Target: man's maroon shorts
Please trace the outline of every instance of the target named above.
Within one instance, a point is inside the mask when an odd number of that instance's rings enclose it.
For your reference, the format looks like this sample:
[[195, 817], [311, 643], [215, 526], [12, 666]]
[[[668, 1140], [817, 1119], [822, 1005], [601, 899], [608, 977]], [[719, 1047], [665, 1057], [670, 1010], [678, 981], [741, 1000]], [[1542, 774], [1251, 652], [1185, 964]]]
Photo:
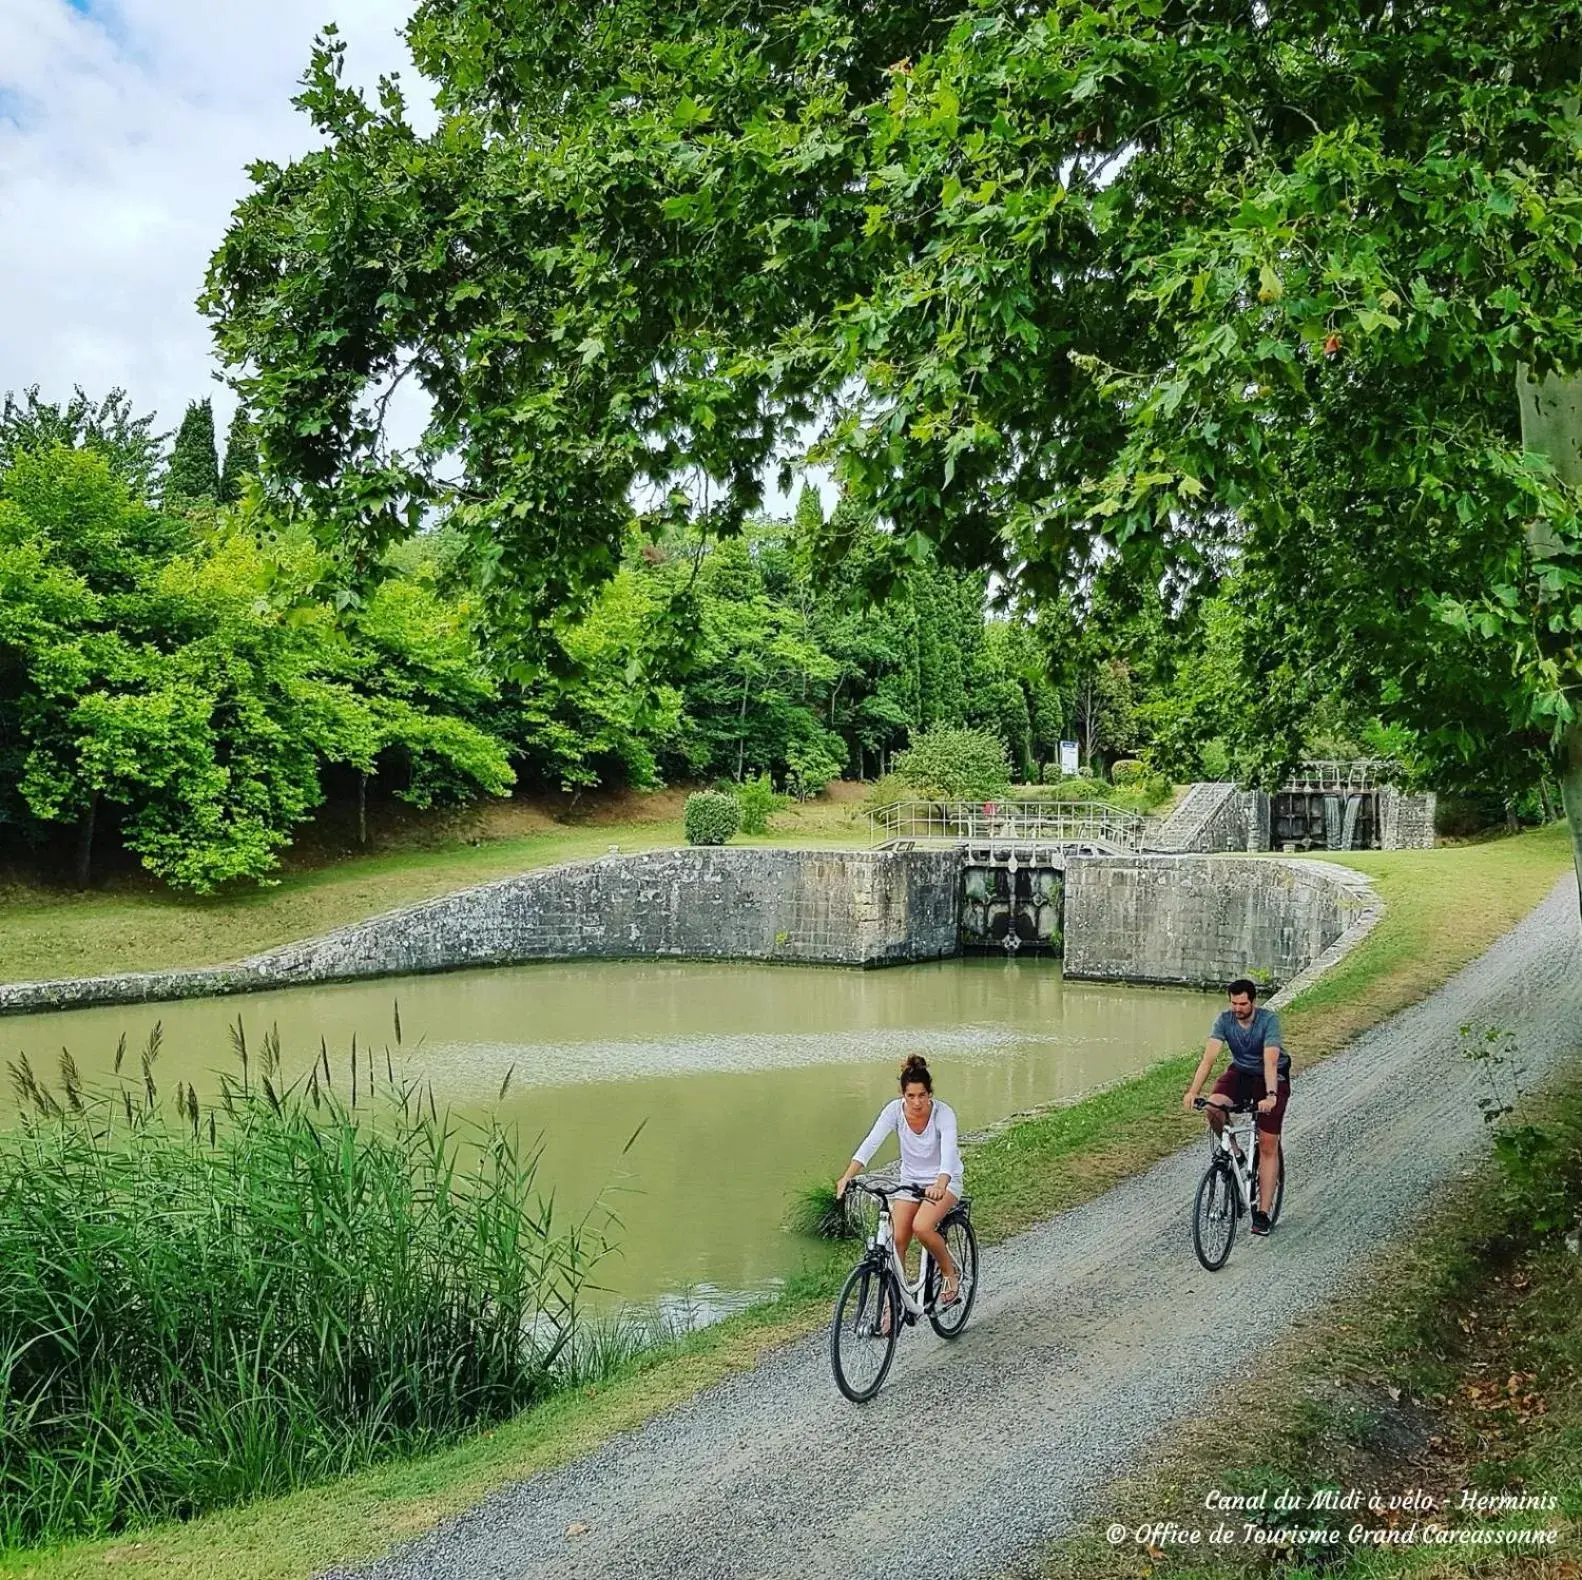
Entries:
[[[1224, 1097], [1236, 1104], [1261, 1100], [1266, 1094], [1267, 1090], [1262, 1073], [1254, 1074], [1243, 1070], [1233, 1064], [1222, 1074], [1212, 1089], [1214, 1095]], [[1257, 1130], [1275, 1134], [1280, 1133], [1290, 1092], [1289, 1078], [1281, 1077], [1277, 1083], [1276, 1104], [1270, 1112], [1255, 1114]]]

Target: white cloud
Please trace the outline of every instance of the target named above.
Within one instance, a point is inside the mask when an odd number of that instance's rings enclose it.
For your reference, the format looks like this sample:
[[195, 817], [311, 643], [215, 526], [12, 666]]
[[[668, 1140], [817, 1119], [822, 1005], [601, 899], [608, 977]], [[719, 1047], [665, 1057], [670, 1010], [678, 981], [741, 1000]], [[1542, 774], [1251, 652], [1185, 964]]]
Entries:
[[39, 384], [46, 398], [64, 398], [77, 383], [94, 395], [124, 385], [139, 410], [157, 409], [164, 428], [177, 424], [188, 400], [212, 393], [222, 421], [233, 402], [216, 383], [207, 325], [194, 306], [209, 256], [223, 235], [230, 209], [247, 191], [246, 165], [259, 157], [287, 160], [312, 146], [308, 122], [289, 105], [317, 30], [334, 20], [348, 43], [348, 74], [363, 83], [397, 70], [415, 97], [419, 84], [399, 34], [412, 0], [0, 0], [0, 391]]

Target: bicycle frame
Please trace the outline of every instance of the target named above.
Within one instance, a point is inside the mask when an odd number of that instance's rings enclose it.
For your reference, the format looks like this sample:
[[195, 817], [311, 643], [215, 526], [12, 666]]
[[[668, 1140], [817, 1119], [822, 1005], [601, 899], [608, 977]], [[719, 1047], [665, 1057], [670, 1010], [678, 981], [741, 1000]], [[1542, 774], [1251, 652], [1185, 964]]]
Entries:
[[1243, 1209], [1250, 1214], [1252, 1209], [1253, 1171], [1258, 1165], [1255, 1115], [1254, 1111], [1235, 1115], [1227, 1114], [1225, 1123], [1218, 1135], [1211, 1133], [1211, 1145], [1216, 1154], [1224, 1152], [1239, 1190]]
[[[920, 1257], [918, 1276], [914, 1282], [907, 1279], [904, 1265], [895, 1244], [894, 1229], [890, 1208], [890, 1191], [885, 1187], [885, 1194], [871, 1186], [863, 1186], [879, 1203], [878, 1222], [867, 1243], [867, 1254], [882, 1258], [894, 1278], [906, 1316], [914, 1320], [927, 1314], [923, 1297], [927, 1288], [931, 1259], [926, 1246], [918, 1242]], [[903, 1194], [907, 1188], [899, 1187], [892, 1194]]]

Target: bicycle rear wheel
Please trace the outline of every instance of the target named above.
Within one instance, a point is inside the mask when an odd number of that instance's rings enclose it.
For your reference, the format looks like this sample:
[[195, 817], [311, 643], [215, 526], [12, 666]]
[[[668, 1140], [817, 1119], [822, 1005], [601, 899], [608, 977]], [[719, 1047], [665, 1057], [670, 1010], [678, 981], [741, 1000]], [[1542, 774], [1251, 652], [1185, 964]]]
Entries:
[[846, 1398], [857, 1404], [871, 1399], [880, 1388], [892, 1362], [902, 1320], [900, 1304], [889, 1270], [864, 1261], [852, 1269], [837, 1300], [830, 1335], [832, 1368], [838, 1388]]
[[1218, 1271], [1227, 1259], [1235, 1238], [1237, 1213], [1237, 1190], [1230, 1169], [1218, 1159], [1206, 1171], [1198, 1189], [1193, 1214], [1193, 1244], [1199, 1261], [1209, 1271]]
[[975, 1297], [978, 1279], [978, 1253], [975, 1235], [969, 1218], [965, 1214], [952, 1215], [946, 1219], [940, 1230], [959, 1273], [958, 1299], [949, 1306], [937, 1306], [937, 1292], [942, 1279], [938, 1267], [931, 1264], [929, 1272], [929, 1321], [937, 1335], [947, 1339], [958, 1337], [966, 1325]]

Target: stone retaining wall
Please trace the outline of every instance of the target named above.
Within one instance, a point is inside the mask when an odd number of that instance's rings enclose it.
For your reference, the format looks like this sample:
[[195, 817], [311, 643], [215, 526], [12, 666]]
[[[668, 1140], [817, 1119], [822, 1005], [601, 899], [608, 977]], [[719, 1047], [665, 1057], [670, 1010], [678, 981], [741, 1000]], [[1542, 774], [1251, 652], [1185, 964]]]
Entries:
[[670, 850], [542, 869], [460, 892], [227, 966], [0, 987], [0, 1013], [179, 998], [357, 978], [566, 958], [712, 958], [871, 966], [934, 958], [956, 953], [961, 860], [959, 852], [811, 851], [714, 848]]
[[[221, 967], [0, 986], [0, 1014], [202, 996], [342, 980], [557, 959], [684, 958], [796, 962], [868, 967], [938, 958], [959, 953], [964, 862], [959, 850], [821, 851], [718, 848], [670, 850], [536, 870], [374, 918], [311, 940]], [[1359, 874], [1326, 862], [1146, 854], [1133, 857], [1067, 857], [1063, 912], [1066, 974], [1075, 978], [1217, 986], [1240, 974], [1275, 985], [1286, 984], [1362, 934], [1377, 909], [1372, 889]]]
[[1068, 977], [1218, 987], [1242, 975], [1266, 985], [1281, 986], [1303, 974], [1343, 942], [1348, 947], [1365, 933], [1378, 914], [1378, 902], [1366, 878], [1350, 869], [1319, 861], [1161, 855], [1133, 857], [1072, 857], [1066, 871], [1065, 972]]

